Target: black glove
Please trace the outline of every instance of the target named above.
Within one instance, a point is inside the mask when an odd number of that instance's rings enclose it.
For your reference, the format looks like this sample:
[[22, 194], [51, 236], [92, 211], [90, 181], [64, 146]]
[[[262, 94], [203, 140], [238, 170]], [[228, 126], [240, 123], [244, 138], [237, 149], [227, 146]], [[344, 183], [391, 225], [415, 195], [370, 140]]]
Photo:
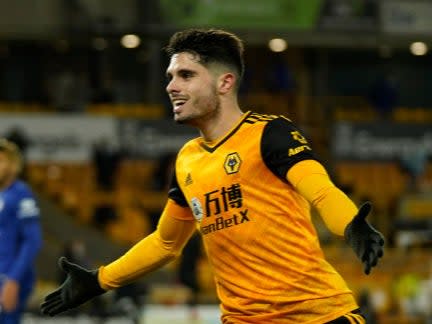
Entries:
[[46, 296], [43, 303], [40, 306], [42, 314], [53, 316], [76, 307], [93, 298], [106, 292], [105, 290], [100, 287], [97, 276], [99, 270], [87, 270], [75, 264], [68, 261], [65, 257], [61, 257], [58, 262], [59, 267], [67, 274], [67, 277], [61, 286], [53, 292]]
[[366, 221], [366, 217], [369, 213], [372, 207], [371, 203], [365, 202], [360, 208], [357, 214], [351, 222], [346, 227], [344, 235], [347, 242], [353, 249], [358, 257], [364, 265], [364, 270], [365, 274], [369, 274], [372, 267], [376, 266], [379, 258], [383, 256], [384, 236], [374, 228]]

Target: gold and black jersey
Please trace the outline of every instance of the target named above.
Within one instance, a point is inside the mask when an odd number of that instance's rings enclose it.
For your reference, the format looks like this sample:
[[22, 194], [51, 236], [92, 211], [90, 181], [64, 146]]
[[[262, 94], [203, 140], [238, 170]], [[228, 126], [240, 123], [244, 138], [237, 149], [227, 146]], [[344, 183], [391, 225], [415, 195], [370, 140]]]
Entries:
[[279, 116], [264, 115], [248, 112], [228, 134], [214, 143], [208, 143], [199, 138], [189, 141], [180, 151], [177, 158], [175, 176], [168, 196], [180, 205], [190, 209], [189, 218], [197, 221], [209, 259], [214, 271], [218, 295], [221, 301], [222, 318], [224, 323], [322, 323], [347, 313], [357, 307], [352, 294], [341, 277], [324, 258], [315, 230], [311, 221], [309, 204], [286, 179], [287, 171], [299, 161], [315, 159], [308, 141], [289, 119]]

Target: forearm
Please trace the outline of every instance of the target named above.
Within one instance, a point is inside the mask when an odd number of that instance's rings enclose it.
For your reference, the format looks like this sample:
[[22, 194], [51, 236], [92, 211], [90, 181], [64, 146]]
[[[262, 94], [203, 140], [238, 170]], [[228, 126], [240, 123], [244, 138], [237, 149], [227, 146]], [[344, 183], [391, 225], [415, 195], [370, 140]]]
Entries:
[[[344, 231], [346, 227], [356, 214], [358, 210], [354, 203], [339, 189], [337, 187], [328, 185], [317, 192], [311, 200], [311, 204], [317, 209], [329, 230], [335, 234], [342, 236], [344, 235]], [[305, 179], [304, 183], [300, 185], [301, 190], [306, 191], [303, 187], [310, 187], [308, 181], [313, 182], [326, 182], [326, 179], [318, 179], [318, 176], [314, 176], [309, 179]]]
[[193, 221], [186, 221], [173, 218], [170, 214], [173, 208], [177, 208], [170, 203], [165, 209], [159, 222], [157, 230], [153, 233], [139, 242], [126, 253], [118, 259], [106, 266], [102, 266], [99, 270], [99, 282], [102, 287], [107, 290], [119, 287], [129, 283], [157, 269], [176, 258], [181, 252], [184, 246], [195, 230], [195, 225]]
[[172, 260], [178, 255], [179, 251], [168, 249], [162, 243], [158, 233], [155, 232], [139, 242], [124, 255], [107, 266], [102, 266], [99, 270], [99, 281], [102, 287], [107, 290], [119, 287], [131, 282], [148, 273], [164, 265]]
[[316, 161], [308, 160], [296, 164], [288, 173], [288, 180], [293, 184], [297, 191], [309, 201], [317, 210], [331, 232], [335, 234], [343, 236], [345, 228], [357, 213], [358, 209], [349, 197], [333, 184], [323, 166]]

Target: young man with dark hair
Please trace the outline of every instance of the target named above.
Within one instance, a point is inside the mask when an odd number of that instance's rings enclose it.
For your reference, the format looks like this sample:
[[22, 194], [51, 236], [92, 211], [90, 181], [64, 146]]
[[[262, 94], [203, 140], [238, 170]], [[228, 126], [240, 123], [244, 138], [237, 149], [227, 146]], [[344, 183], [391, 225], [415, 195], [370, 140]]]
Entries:
[[22, 168], [22, 160], [20, 151], [15, 144], [5, 139], [0, 139], [0, 324], [16, 324], [20, 323], [21, 316], [34, 285], [35, 278], [34, 267], [34, 261], [42, 243], [42, 238], [39, 217], [39, 209], [31, 190], [26, 183], [17, 178]]
[[179, 123], [191, 125], [199, 130], [201, 136], [186, 143], [177, 156], [174, 174], [166, 205], [156, 231], [138, 243], [119, 259], [96, 270], [86, 270], [61, 258], [59, 265], [69, 275], [61, 287], [46, 297], [41, 307], [43, 313], [53, 316], [78, 305], [97, 295], [126, 284], [158, 268], [177, 257], [198, 225], [215, 277], [218, 295], [221, 300], [222, 323], [364, 323], [353, 296], [342, 278], [324, 258], [310, 215], [310, 205], [316, 208], [332, 232], [345, 238], [362, 262], [367, 275], [382, 255], [384, 241], [382, 235], [365, 221], [371, 207], [367, 202], [358, 209], [350, 199], [332, 183], [324, 167], [317, 160], [308, 141], [289, 119], [282, 116], [266, 115], [242, 111], [237, 102], [237, 93], [244, 70], [242, 41], [236, 36], [223, 30], [201, 30], [194, 29], [179, 32], [173, 35], [166, 49], [170, 62], [166, 72], [168, 83], [166, 89], [173, 106], [174, 120]]

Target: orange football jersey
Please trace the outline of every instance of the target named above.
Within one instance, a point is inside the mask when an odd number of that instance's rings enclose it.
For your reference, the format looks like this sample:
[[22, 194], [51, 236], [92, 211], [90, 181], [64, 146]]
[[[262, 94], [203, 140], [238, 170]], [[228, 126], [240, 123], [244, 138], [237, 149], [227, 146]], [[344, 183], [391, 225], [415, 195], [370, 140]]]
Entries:
[[297, 128], [287, 119], [280, 116], [264, 115], [248, 112], [228, 134], [214, 143], [205, 143], [201, 137], [191, 140], [181, 149], [177, 157], [175, 177], [168, 196], [180, 205], [190, 209], [189, 219], [193, 218], [197, 221], [210, 262], [213, 267], [218, 295], [221, 300], [222, 323], [324, 323], [358, 308], [351, 292], [342, 278], [325, 259], [319, 243], [318, 237], [311, 220], [309, 204], [286, 179], [287, 171], [297, 162], [307, 159], [315, 159], [309, 143]]

